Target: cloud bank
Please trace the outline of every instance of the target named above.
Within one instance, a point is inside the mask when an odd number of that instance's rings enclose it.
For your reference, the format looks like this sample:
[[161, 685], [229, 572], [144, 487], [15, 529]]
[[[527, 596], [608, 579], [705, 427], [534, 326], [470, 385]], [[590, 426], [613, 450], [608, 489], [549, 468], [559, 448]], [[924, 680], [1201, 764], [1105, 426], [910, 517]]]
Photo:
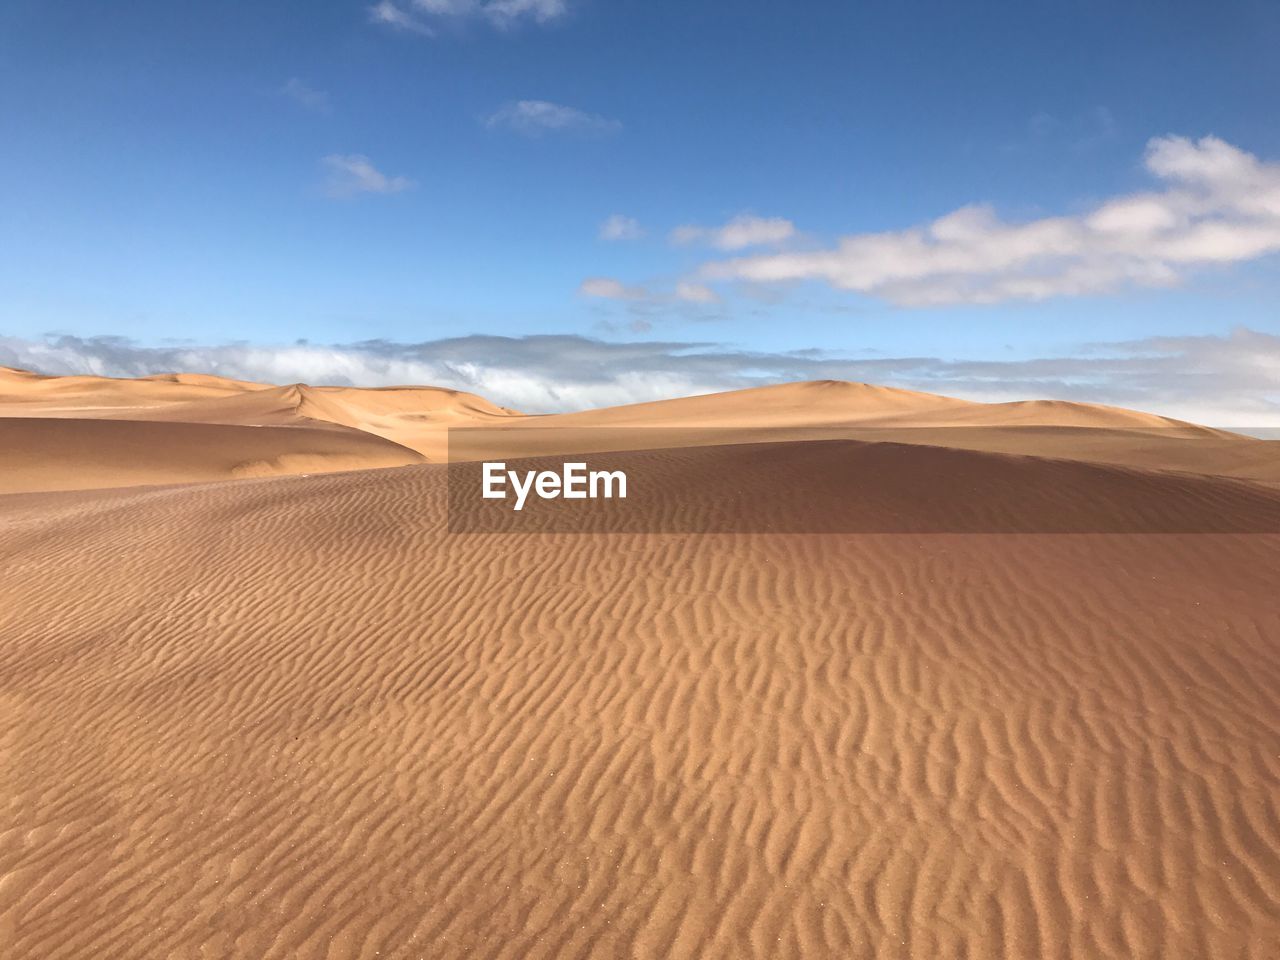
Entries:
[[55, 374], [91, 374], [128, 377], [176, 371], [203, 372], [258, 381], [371, 386], [428, 384], [476, 392], [498, 403], [529, 412], [552, 412], [683, 396], [797, 380], [846, 379], [918, 389], [981, 400], [1048, 398], [1110, 403], [1225, 427], [1280, 427], [1280, 336], [1239, 328], [1224, 336], [1179, 336], [1086, 345], [1072, 355], [1026, 360], [950, 360], [932, 357], [843, 357], [816, 350], [775, 353], [743, 351], [708, 342], [643, 341], [609, 342], [572, 335], [519, 337], [468, 336], [409, 344], [378, 340], [347, 344], [143, 346], [119, 337], [54, 337], [38, 340], [0, 336], [0, 364]]
[[[1280, 164], [1266, 162], [1211, 135], [1195, 141], [1180, 137], [1160, 137], [1149, 141], [1144, 166], [1164, 189], [1113, 198], [1082, 215], [1048, 217], [1020, 224], [1003, 220], [988, 206], [965, 206], [926, 225], [901, 231], [846, 235], [830, 248], [757, 254], [709, 263], [700, 270], [703, 280], [740, 280], [763, 285], [813, 280], [906, 306], [995, 303], [1013, 300], [1041, 300], [1058, 296], [1106, 294], [1128, 287], [1167, 287], [1177, 285], [1197, 268], [1251, 260], [1280, 250]], [[675, 240], [707, 239], [724, 250], [746, 245], [741, 236], [760, 236], [759, 231], [730, 232], [731, 223], [718, 232], [682, 227]]]

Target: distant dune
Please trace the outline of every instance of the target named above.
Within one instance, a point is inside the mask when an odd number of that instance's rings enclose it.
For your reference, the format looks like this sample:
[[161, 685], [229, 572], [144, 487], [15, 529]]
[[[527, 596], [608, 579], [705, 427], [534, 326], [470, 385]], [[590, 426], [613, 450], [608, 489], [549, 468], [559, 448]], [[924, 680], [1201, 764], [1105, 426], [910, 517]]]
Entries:
[[273, 428], [204, 423], [0, 417], [0, 450], [4, 450], [5, 468], [0, 474], [0, 493], [199, 482], [243, 478], [401, 466], [425, 461], [418, 453], [367, 433], [346, 429], [311, 430], [285, 426]]
[[[50, 377], [0, 367], [0, 431], [8, 418], [55, 418], [83, 422], [77, 431], [61, 431], [53, 485], [43, 486], [40, 464], [48, 462], [54, 429], [43, 435], [8, 426], [4, 448], [22, 468], [0, 483], [2, 492], [222, 479], [233, 476], [321, 472], [447, 460], [450, 428], [467, 428], [469, 456], [520, 457], [553, 453], [844, 438], [940, 446], [1200, 473], [1280, 483], [1280, 445], [1149, 414], [1092, 404], [1045, 401], [985, 404], [905, 390], [838, 381], [804, 382], [550, 416], [526, 416], [468, 393], [431, 387], [363, 388], [265, 385], [204, 375], [171, 374], [130, 380], [88, 376]], [[106, 420], [268, 428], [246, 446], [244, 462], [233, 462], [236, 444], [207, 448], [208, 431], [171, 429], [160, 444], [131, 443], [113, 468], [108, 454], [124, 431], [89, 423]], [[394, 444], [354, 443], [352, 431]], [[301, 438], [296, 428], [326, 431]], [[86, 469], [71, 469], [81, 455]]]
[[[430, 387], [375, 389], [265, 385], [211, 376], [176, 374], [130, 380], [90, 376], [48, 377], [0, 367], [0, 443], [14, 466], [0, 481], [0, 492], [204, 481], [242, 477], [325, 472], [395, 466], [445, 458], [447, 426], [461, 423], [478, 425], [516, 415], [470, 394]], [[56, 419], [65, 423], [40, 428], [37, 419]]]
[[[1274, 960], [1280, 937], [1280, 502], [1275, 445], [1128, 411], [1074, 404], [982, 404], [855, 384], [798, 384], [552, 417], [526, 417], [451, 390], [273, 387], [193, 376], [127, 381], [2, 373], [0, 430], [9, 492], [0, 498], [0, 738], [0, 957], [261, 960], [662, 958], [948, 960]], [[492, 437], [492, 450], [549, 459], [565, 438], [593, 444], [643, 479], [620, 524], [557, 500], [526, 524], [503, 513], [504, 532], [450, 533], [447, 474], [444, 429], [463, 424]]]

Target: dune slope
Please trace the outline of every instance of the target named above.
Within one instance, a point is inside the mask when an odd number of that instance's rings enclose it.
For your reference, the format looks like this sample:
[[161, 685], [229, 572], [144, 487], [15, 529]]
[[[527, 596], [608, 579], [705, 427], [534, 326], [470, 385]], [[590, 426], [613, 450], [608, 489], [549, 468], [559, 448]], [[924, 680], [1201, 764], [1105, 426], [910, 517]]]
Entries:
[[173, 423], [125, 420], [0, 417], [0, 448], [4, 453], [4, 465], [0, 473], [0, 493], [82, 489], [180, 483], [402, 466], [424, 460], [415, 452], [370, 434], [344, 428], [313, 430], [287, 426], [260, 427], [194, 423]]
[[[0, 417], [148, 421], [357, 431], [396, 444], [432, 461], [536, 456], [571, 451], [608, 451], [847, 438], [1046, 457], [1234, 477], [1280, 484], [1280, 445], [1148, 414], [1093, 404], [1041, 401], [978, 403], [906, 390], [839, 381], [795, 383], [558, 415], [525, 416], [469, 393], [432, 387], [349, 388], [295, 384], [275, 386], [204, 375], [170, 374], [130, 380], [88, 376], [50, 377], [0, 367]], [[276, 461], [279, 472], [312, 472], [307, 461], [294, 457], [290, 434], [269, 434], [257, 439], [255, 459]], [[148, 453], [135, 443], [129, 471], [116, 473], [119, 483], [168, 483], [179, 479], [158, 447], [155, 476], [147, 478]], [[7, 458], [28, 463], [46, 458], [47, 446], [13, 446], [20, 437], [11, 429]], [[277, 457], [259, 454], [270, 435], [290, 439]], [[389, 465], [382, 454], [366, 462], [347, 458], [348, 469]], [[465, 429], [462, 441], [450, 443], [451, 430]], [[194, 480], [224, 476], [216, 472], [188, 476]], [[199, 443], [195, 434], [182, 443]]]
[[[428, 465], [318, 477], [0, 498], [0, 662], [6, 827], [0, 849], [0, 954], [20, 958], [718, 958], [1269, 959], [1280, 939], [1280, 620], [1273, 577], [1280, 537], [1254, 534], [998, 535], [447, 534], [444, 467]], [[690, 460], [667, 454], [652, 466], [674, 494], [651, 507], [710, 515], [731, 501], [725, 488], [690, 480]], [[1201, 480], [1176, 505], [1185, 526], [1222, 506]], [[984, 457], [991, 484], [1012, 483], [1022, 460]], [[817, 503], [801, 492], [773, 506], [798, 525]], [[1248, 484], [1240, 516], [1272, 509], [1268, 489]], [[1105, 475], [1122, 487], [1166, 481], [1123, 471]], [[996, 499], [973, 509], [1016, 513]]]

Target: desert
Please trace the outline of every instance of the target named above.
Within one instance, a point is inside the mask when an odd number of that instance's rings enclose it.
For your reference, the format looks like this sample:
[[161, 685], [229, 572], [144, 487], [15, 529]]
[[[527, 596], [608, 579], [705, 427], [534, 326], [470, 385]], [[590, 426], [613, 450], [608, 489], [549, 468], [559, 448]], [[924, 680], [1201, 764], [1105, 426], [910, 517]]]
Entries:
[[[453, 390], [286, 387], [187, 375], [142, 379], [45, 377], [10, 369], [1, 375], [0, 616], [5, 824], [0, 845], [0, 950], [6, 957], [375, 958], [1158, 958], [1270, 960], [1280, 940], [1280, 617], [1275, 574], [1280, 538], [1280, 454], [1275, 443], [1120, 409], [1067, 403], [984, 404], [851, 383], [817, 381], [561, 415], [529, 416]], [[560, 499], [502, 511], [499, 526], [452, 530], [449, 470], [450, 431], [460, 427], [513, 468], [539, 469], [585, 449], [628, 465], [627, 513], [596, 514]]]
[[915, 0], [309, 0], [205, 3], [1, 0], [0, 37], [0, 960], [1280, 960], [1280, 0], [1156, 3]]

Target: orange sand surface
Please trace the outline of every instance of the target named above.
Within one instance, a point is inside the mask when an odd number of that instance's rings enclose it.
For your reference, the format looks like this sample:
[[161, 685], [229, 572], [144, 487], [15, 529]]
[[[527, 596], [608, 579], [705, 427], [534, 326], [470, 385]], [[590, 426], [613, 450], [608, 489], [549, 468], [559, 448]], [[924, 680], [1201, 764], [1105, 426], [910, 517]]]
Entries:
[[[0, 371], [0, 572], [0, 958], [201, 958], [759, 958], [1275, 960], [1280, 943], [1280, 537], [1280, 492], [1276, 445], [1127, 411], [1073, 404], [980, 404], [853, 384], [802, 384], [554, 417], [524, 417], [469, 395], [440, 390], [271, 387], [213, 378], [50, 378]], [[449, 534], [444, 454], [446, 425], [493, 429], [495, 449], [547, 455], [561, 426], [608, 433], [651, 494], [636, 497], [622, 532]], [[737, 516], [745, 529], [953, 529], [954, 533], [659, 533], [663, 529], [722, 529]], [[1049, 529], [1124, 529], [1130, 519], [1144, 532], [1048, 534]]]

